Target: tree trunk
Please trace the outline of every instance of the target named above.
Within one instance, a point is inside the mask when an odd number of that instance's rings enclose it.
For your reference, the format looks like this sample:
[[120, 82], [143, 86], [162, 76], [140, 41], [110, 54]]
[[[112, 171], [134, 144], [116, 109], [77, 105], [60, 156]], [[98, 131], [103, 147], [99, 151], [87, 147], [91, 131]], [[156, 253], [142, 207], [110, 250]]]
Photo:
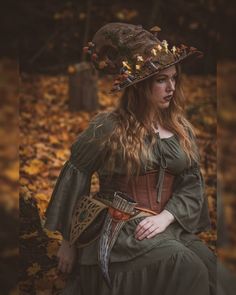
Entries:
[[149, 29], [155, 25], [160, 26], [161, 26], [162, 22], [161, 4], [161, 1], [157, 0], [154, 0], [152, 5], [151, 6], [150, 16], [148, 20], [148, 27]]
[[97, 110], [98, 106], [97, 84], [96, 80], [97, 80], [92, 67], [89, 62], [82, 62], [76, 65], [76, 71], [74, 74], [70, 74], [69, 79], [69, 107], [70, 111], [93, 111]]

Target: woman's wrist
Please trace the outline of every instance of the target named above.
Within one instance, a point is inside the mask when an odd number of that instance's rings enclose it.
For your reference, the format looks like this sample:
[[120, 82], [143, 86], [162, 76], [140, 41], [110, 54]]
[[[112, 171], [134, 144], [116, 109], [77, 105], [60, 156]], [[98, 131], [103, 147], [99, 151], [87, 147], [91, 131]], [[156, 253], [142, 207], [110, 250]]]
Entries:
[[168, 211], [169, 210], [164, 209], [161, 213], [162, 215], [166, 217], [169, 223], [170, 224], [174, 222], [175, 220], [175, 218], [173, 214]]
[[70, 242], [67, 240], [63, 238], [62, 240], [62, 244], [70, 248], [76, 248], [75, 245], [70, 245]]

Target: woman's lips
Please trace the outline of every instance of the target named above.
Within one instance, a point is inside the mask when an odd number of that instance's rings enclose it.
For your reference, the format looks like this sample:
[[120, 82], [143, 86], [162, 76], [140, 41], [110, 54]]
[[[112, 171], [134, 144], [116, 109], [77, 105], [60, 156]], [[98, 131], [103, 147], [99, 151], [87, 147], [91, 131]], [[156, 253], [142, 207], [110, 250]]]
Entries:
[[168, 102], [171, 100], [172, 96], [173, 95], [169, 95], [169, 96], [164, 97], [164, 100]]

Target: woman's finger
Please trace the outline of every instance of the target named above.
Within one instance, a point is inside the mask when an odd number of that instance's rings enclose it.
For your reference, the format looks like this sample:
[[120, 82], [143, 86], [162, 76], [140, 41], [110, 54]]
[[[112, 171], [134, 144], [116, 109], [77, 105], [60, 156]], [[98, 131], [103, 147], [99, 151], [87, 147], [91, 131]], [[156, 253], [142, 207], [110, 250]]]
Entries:
[[141, 224], [140, 222], [136, 228], [135, 232], [137, 235], [140, 231], [144, 231], [142, 230], [146, 228], [144, 227], [150, 223], [150, 221], [149, 220], [145, 220], [141, 222]]
[[148, 227], [145, 231], [138, 235], [137, 234], [137, 238], [141, 240], [152, 233], [156, 228], [156, 225], [150, 225], [152, 226]]
[[148, 239], [153, 237], [157, 235], [159, 233], [163, 232], [163, 229], [159, 227], [158, 228], [153, 231], [153, 232], [148, 235], [147, 236]]
[[137, 231], [135, 233], [136, 237], [138, 235], [139, 236], [149, 228], [150, 228], [151, 224], [147, 223], [149, 224], [146, 224], [141, 228]]
[[68, 265], [68, 262], [63, 259], [60, 259], [58, 265], [58, 270], [62, 272], [62, 273], [66, 273]]
[[64, 266], [64, 273], [69, 273], [70, 263], [66, 263]]
[[64, 261], [61, 261], [59, 270], [63, 273], [64, 273], [65, 268]]
[[65, 264], [65, 273], [69, 273], [72, 265], [72, 263], [73, 262], [69, 261]]
[[142, 226], [147, 223], [150, 222], [150, 219], [147, 217], [141, 221], [140, 222], [137, 226], [137, 227]]
[[60, 271], [61, 271], [62, 263], [61, 259], [58, 260], [57, 270]]
[[66, 263], [68, 264], [65, 264], [64, 273], [69, 273], [69, 270], [70, 264]]
[[67, 273], [71, 273], [73, 265], [71, 262], [68, 266]]

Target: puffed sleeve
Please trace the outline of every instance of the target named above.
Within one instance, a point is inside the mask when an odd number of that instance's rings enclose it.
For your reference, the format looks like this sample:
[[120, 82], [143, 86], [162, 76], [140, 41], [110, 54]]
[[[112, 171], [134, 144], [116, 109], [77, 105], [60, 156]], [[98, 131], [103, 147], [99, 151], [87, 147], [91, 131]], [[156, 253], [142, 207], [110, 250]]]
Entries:
[[209, 215], [208, 206], [206, 197], [204, 193], [204, 182], [202, 174], [198, 165], [196, 164], [189, 168], [185, 169], [182, 173], [177, 176], [175, 180], [173, 190], [173, 194], [164, 208], [173, 214], [177, 222], [187, 231], [191, 233], [198, 233], [205, 230], [209, 230], [211, 226]]
[[44, 226], [46, 228], [53, 231], [60, 231], [64, 239], [68, 240], [69, 238], [70, 226], [73, 210], [77, 201], [81, 196], [89, 194], [92, 174], [101, 166], [106, 153], [104, 145], [101, 140], [111, 129], [111, 121], [109, 118], [107, 113], [101, 113], [92, 119], [87, 129], [83, 131], [72, 145], [70, 158], [66, 161], [62, 168], [53, 190], [52, 195], [45, 214], [46, 220]]

